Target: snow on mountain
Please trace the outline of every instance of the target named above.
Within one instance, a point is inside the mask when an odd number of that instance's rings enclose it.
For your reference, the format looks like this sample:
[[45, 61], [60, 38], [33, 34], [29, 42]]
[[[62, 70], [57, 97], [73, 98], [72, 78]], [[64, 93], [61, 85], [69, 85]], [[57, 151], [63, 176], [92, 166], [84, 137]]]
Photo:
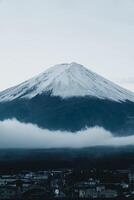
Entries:
[[62, 98], [66, 98], [82, 96], [86, 96], [95, 97], [101, 99], [107, 99], [118, 102], [120, 101], [124, 101], [128, 100], [134, 102], [134, 93], [122, 88], [119, 86], [91, 71], [87, 69], [81, 65], [76, 63], [72, 63], [70, 64], [61, 64], [50, 68], [43, 73], [19, 85], [6, 90], [2, 92], [0, 92], [0, 102], [10, 101], [14, 100], [18, 98], [23, 98], [30, 99], [36, 96], [37, 95], [44, 94], [50, 91], [52, 96], [59, 96]]

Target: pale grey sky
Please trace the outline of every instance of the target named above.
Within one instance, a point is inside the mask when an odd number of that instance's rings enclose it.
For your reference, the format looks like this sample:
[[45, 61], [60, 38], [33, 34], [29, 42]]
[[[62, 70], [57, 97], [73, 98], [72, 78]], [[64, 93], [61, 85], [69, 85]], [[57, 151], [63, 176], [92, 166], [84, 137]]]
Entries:
[[71, 62], [77, 62], [86, 66], [90, 69], [114, 81], [118, 82], [122, 85], [134, 91], [134, 0], [0, 0], [0, 90], [2, 90], [19, 83], [43, 71], [50, 66], [60, 63]]

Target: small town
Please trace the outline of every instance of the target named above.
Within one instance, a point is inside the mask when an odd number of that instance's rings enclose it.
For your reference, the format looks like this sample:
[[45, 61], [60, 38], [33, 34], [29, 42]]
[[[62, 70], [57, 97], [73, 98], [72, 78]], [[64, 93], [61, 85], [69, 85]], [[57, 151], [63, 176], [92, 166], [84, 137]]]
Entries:
[[0, 174], [0, 200], [32, 200], [65, 199], [119, 199], [134, 199], [134, 169], [132, 166], [130, 169], [112, 170], [108, 170], [84, 169], [67, 169], [32, 171], [28, 171], [24, 170], [24, 171], [15, 172], [11, 171], [10, 173], [2, 172]]

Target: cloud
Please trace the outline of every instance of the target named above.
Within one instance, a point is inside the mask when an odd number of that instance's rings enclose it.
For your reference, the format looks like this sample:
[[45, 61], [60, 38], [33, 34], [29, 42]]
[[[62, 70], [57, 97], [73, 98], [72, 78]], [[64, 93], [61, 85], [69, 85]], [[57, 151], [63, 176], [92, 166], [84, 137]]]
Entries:
[[55, 131], [50, 131], [45, 129], [41, 129], [34, 125], [21, 123], [15, 120], [5, 120], [7, 121], [0, 122], [0, 148], [69, 148], [67, 147], [74, 148], [78, 148], [87, 147], [107, 145], [119, 146], [128, 145], [134, 145], [134, 136], [122, 137], [113, 137], [111, 133], [99, 127], [90, 128], [76, 133], [69, 132]]

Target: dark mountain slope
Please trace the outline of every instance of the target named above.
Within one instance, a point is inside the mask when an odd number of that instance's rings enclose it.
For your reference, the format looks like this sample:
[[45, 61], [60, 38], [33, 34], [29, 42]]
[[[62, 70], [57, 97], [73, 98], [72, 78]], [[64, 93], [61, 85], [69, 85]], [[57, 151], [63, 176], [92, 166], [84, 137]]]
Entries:
[[38, 95], [31, 99], [17, 99], [10, 102], [4, 102], [0, 103], [0, 120], [10, 119], [15, 118], [20, 121], [23, 122], [36, 124], [40, 127], [45, 128], [52, 130], [64, 130], [73, 132], [78, 131], [87, 127], [101, 126], [108, 130], [113, 132], [114, 135], [129, 135], [133, 134], [134, 128], [134, 103], [128, 101], [120, 103], [121, 102], [116, 102], [107, 100], [103, 100], [96, 98], [91, 98], [87, 96], [85, 97], [73, 97], [68, 99], [64, 99], [47, 94], [45, 95]]

